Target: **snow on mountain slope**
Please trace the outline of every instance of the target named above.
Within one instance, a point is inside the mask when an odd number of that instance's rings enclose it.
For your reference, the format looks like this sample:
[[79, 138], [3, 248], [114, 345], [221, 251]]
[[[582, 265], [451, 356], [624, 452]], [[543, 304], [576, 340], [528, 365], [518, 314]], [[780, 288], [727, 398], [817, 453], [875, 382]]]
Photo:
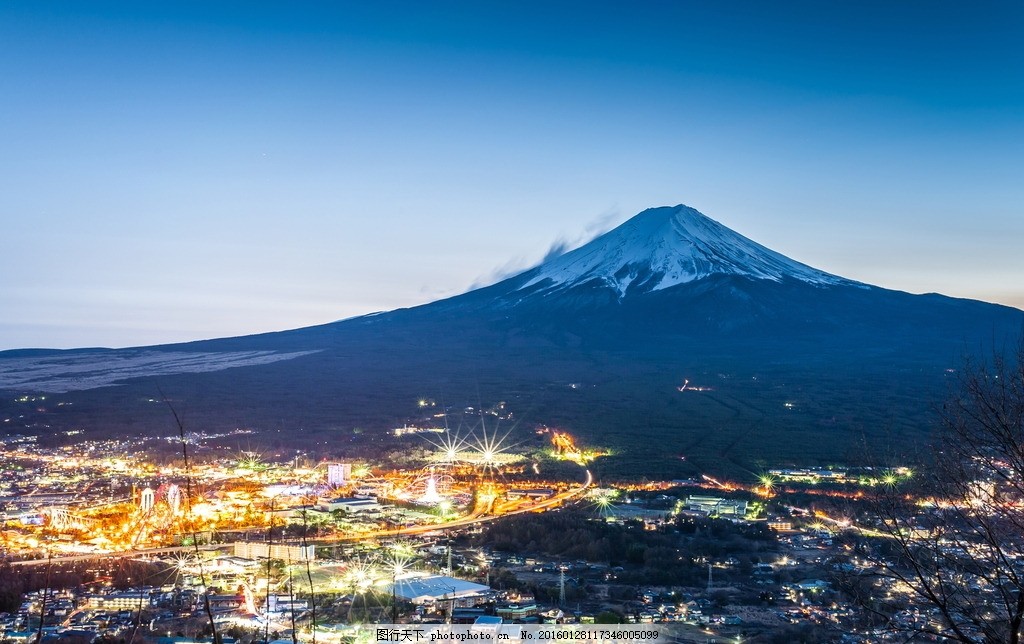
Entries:
[[0, 360], [0, 390], [22, 390], [52, 393], [59, 393], [116, 385], [129, 378], [189, 373], [203, 373], [233, 368], [268, 364], [307, 355], [316, 351], [293, 351], [287, 352], [263, 350], [202, 352], [196, 351], [163, 351], [130, 348], [117, 350], [83, 350], [72, 352], [50, 352], [42, 355], [13, 357]]
[[813, 268], [793, 260], [752, 241], [685, 205], [647, 209], [618, 227], [579, 248], [544, 263], [520, 289], [547, 293], [594, 281], [615, 289], [621, 298], [627, 293], [650, 292], [693, 281], [715, 274], [739, 275], [757, 279], [777, 281], [792, 279], [820, 286], [845, 285], [863, 285]]

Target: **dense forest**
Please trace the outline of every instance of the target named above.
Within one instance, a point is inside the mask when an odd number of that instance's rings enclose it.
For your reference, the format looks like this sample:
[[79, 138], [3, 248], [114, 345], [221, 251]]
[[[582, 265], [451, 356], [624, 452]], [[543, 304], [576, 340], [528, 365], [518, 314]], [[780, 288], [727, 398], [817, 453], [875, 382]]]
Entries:
[[732, 556], [749, 575], [749, 567], [761, 560], [761, 554], [778, 550], [774, 535], [765, 525], [757, 523], [734, 523], [727, 520], [682, 516], [655, 530], [647, 530], [641, 521], [609, 522], [585, 511], [572, 510], [554, 513], [518, 515], [494, 522], [477, 538], [477, 543], [499, 551], [537, 554], [570, 560], [578, 560], [624, 567], [619, 581], [663, 585], [696, 585], [706, 578], [707, 563]]

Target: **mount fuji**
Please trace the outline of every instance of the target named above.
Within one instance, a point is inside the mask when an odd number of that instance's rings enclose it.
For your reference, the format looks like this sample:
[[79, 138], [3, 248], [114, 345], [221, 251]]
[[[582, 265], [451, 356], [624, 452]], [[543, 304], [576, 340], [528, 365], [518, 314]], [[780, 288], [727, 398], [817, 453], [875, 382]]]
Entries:
[[614, 230], [577, 249], [555, 258], [536, 269], [528, 282], [520, 289], [549, 294], [593, 281], [617, 291], [620, 297], [655, 291], [717, 275], [729, 275], [774, 281], [795, 280], [820, 286], [851, 285], [855, 283], [802, 264], [764, 247], [729, 229], [692, 208], [681, 205], [674, 208], [657, 208], [644, 211]]
[[[1020, 336], [1024, 312], [1008, 307], [932, 294], [916, 295], [875, 287], [821, 271], [759, 245], [687, 206], [650, 208], [586, 244], [493, 285], [425, 305], [284, 332], [122, 350], [7, 351], [0, 358], [0, 418], [6, 431], [51, 437], [70, 427], [91, 432], [170, 434], [163, 396], [175, 401], [194, 430], [254, 429], [270, 447], [385, 445], [384, 430], [407, 423], [441, 423], [416, 404], [429, 398], [453, 417], [503, 401], [514, 413], [513, 432], [529, 438], [537, 425], [560, 426], [577, 433], [584, 443], [608, 446], [616, 454], [599, 467], [659, 477], [778, 464], [818, 464], [855, 459], [867, 445], [895, 454], [912, 453], [935, 424], [934, 410], [948, 392], [966, 355], [988, 351]], [[46, 393], [52, 404], [18, 402]]]

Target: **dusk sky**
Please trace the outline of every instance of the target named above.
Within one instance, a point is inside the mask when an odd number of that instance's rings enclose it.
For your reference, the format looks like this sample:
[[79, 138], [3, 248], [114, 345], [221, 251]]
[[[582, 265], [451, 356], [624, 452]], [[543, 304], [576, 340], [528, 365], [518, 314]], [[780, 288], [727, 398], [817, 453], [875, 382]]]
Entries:
[[169, 3], [31, 2], [0, 3], [0, 349], [27, 347], [132, 346], [287, 329], [436, 300], [537, 263], [555, 242], [577, 244], [649, 207], [685, 203], [766, 246], [817, 268], [884, 287], [981, 299], [1024, 308], [1024, 3], [1013, 2], [538, 2]]

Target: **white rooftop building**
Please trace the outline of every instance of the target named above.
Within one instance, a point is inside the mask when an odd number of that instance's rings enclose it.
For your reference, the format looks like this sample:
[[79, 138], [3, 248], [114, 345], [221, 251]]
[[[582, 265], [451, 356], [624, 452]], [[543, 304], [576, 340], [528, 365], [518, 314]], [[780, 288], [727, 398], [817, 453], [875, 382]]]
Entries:
[[487, 595], [491, 590], [489, 586], [484, 585], [453, 577], [438, 575], [424, 575], [422, 576], [408, 576], [398, 579], [395, 585], [394, 594], [399, 598], [417, 604], [445, 602], [451, 601], [455, 604], [462, 604], [471, 599], [481, 598]]

